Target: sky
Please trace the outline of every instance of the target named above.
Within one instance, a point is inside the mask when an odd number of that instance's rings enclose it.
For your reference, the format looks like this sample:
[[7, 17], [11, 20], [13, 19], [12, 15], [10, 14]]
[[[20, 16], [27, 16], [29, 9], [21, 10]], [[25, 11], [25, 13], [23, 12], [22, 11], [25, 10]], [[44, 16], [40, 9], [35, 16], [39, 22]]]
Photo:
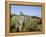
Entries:
[[11, 5], [11, 15], [13, 13], [14, 15], [14, 13], [18, 15], [20, 15], [21, 10], [24, 15], [34, 16], [41, 17], [41, 7], [39, 6], [27, 6], [15, 5]]

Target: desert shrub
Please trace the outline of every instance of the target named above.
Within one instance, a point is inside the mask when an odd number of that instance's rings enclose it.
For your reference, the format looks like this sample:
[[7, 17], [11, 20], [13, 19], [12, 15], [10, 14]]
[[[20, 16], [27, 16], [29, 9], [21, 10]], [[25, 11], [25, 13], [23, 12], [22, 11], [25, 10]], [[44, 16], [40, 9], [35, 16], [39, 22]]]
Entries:
[[11, 30], [9, 31], [13, 32], [17, 30], [15, 30], [16, 20], [16, 16], [13, 16], [11, 19], [11, 23], [10, 28]]
[[[16, 29], [15, 27], [17, 24], [16, 23], [18, 19], [19, 24], [21, 19], [23, 22], [22, 26], [22, 30], [20, 31], [27, 31], [25, 32], [35, 31], [35, 25], [36, 27], [35, 23], [34, 19], [36, 17], [29, 18], [29, 15], [28, 17], [24, 16], [20, 17], [21, 16], [12, 16], [11, 21], [11, 32], [19, 32], [19, 28]], [[39, 23], [36, 23], [37, 25], [36, 29], [38, 30], [36, 31], [41, 31], [42, 25], [42, 20], [38, 18], [35, 19], [39, 19], [36, 21]], [[22, 23], [22, 22], [21, 21], [21, 23]], [[21, 28], [21, 25], [20, 26]]]
[[37, 25], [37, 31], [41, 31], [42, 29], [42, 24], [38, 24], [40, 25]]
[[11, 26], [16, 24], [16, 16], [13, 16], [11, 19]]

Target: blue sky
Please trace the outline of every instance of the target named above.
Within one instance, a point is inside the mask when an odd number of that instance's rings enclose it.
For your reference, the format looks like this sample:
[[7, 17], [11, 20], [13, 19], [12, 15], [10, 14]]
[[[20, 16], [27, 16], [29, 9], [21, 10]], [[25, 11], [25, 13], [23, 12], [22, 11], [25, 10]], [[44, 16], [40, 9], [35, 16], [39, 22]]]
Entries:
[[23, 6], [15, 5], [11, 5], [11, 15], [13, 13], [14, 15], [14, 13], [18, 15], [20, 14], [20, 11], [22, 11], [22, 13], [26, 15], [33, 16], [41, 17], [41, 7], [33, 6]]

